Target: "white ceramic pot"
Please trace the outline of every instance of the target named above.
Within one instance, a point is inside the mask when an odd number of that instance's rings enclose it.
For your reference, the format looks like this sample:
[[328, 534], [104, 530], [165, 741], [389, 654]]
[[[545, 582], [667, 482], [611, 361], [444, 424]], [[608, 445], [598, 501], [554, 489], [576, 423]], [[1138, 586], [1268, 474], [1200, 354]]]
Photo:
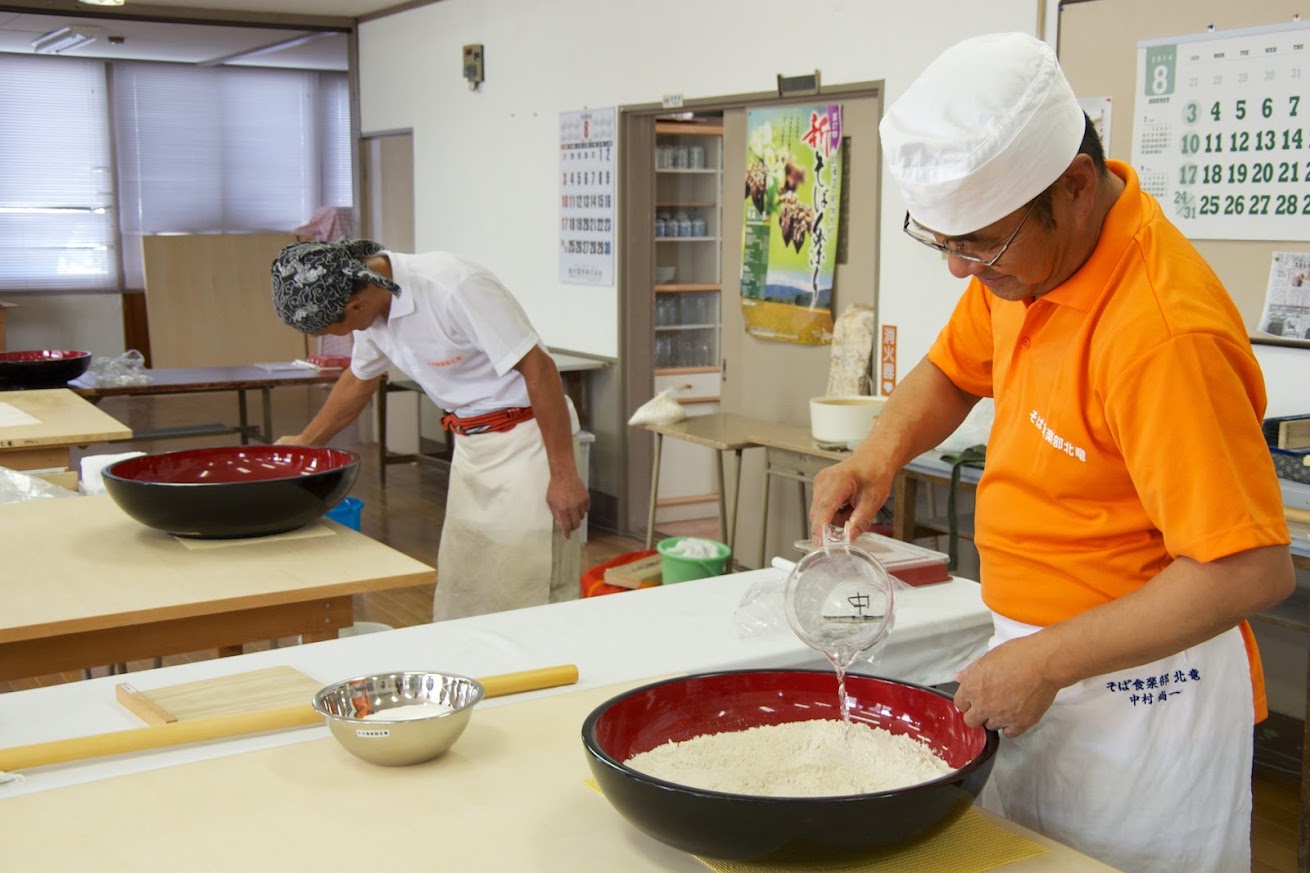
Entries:
[[818, 443], [854, 445], [865, 439], [871, 431], [874, 420], [881, 410], [886, 398], [873, 396], [833, 396], [810, 398], [811, 433]]

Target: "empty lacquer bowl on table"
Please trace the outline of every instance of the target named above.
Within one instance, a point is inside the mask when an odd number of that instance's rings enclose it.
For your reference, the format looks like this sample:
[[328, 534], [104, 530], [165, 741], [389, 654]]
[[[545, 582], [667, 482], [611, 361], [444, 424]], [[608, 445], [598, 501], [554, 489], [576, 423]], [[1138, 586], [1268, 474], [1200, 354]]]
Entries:
[[117, 461], [104, 469], [101, 476], [109, 496], [126, 514], [142, 524], [178, 536], [201, 538], [235, 538], [265, 536], [295, 530], [321, 518], [346, 497], [358, 473], [360, 456], [344, 450], [308, 446], [238, 445], [191, 449], [144, 455]]
[[37, 349], [28, 350], [0, 351], [0, 391], [8, 390], [64, 387], [66, 383], [83, 375], [89, 367], [93, 356], [89, 351]]
[[475, 680], [458, 674], [438, 672], [391, 672], [358, 677], [329, 685], [318, 692], [312, 700], [312, 707], [324, 716], [332, 735], [348, 752], [370, 763], [388, 766], [400, 766], [426, 762], [446, 752], [464, 732], [475, 706], [486, 695], [483, 686]]

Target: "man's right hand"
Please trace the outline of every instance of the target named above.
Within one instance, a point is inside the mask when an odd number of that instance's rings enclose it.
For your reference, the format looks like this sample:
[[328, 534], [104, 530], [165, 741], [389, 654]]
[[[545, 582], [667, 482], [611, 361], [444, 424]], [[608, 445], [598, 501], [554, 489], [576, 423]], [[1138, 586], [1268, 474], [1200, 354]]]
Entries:
[[297, 446], [309, 444], [298, 434], [296, 435], [291, 435], [283, 436], [274, 441], [273, 445], [292, 445]]
[[815, 477], [809, 519], [812, 535], [816, 543], [822, 541], [824, 526], [830, 524], [841, 526], [849, 521], [851, 540], [867, 531], [872, 525], [890, 490], [891, 476], [879, 476], [866, 469], [866, 465], [860, 463], [857, 456], [820, 471]]

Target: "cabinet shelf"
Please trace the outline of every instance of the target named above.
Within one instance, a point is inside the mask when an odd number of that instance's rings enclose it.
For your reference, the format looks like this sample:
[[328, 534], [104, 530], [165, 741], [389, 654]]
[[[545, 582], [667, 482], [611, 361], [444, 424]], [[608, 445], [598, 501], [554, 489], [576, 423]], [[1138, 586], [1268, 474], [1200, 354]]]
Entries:
[[657, 368], [653, 371], [656, 376], [677, 375], [707, 373], [719, 373], [721, 369], [717, 366], [703, 366], [701, 367], [685, 367], [663, 368]]
[[656, 134], [699, 136], [721, 136], [723, 132], [723, 125], [697, 122], [656, 121]]
[[[722, 123], [657, 121], [653, 160], [648, 173], [649, 195], [642, 197], [642, 211], [651, 217], [645, 231], [630, 244], [645, 247], [652, 266], [645, 305], [648, 309], [654, 391], [674, 389], [690, 416], [712, 413], [721, 402], [722, 368], [723, 225], [724, 157]], [[666, 441], [659, 493], [661, 507], [699, 503], [714, 490], [715, 478], [708, 455], [695, 447], [684, 457], [673, 441]], [[654, 230], [670, 226], [688, 235], [655, 236]], [[665, 515], [687, 517], [687, 511]]]

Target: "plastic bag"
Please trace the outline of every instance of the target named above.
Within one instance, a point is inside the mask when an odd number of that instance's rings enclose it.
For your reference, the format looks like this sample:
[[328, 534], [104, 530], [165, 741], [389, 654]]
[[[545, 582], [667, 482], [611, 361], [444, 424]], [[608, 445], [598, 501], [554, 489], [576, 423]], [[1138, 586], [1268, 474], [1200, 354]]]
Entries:
[[148, 384], [151, 378], [145, 371], [143, 354], [134, 348], [114, 357], [93, 357], [88, 373], [100, 385], [133, 385]]
[[872, 385], [868, 375], [871, 364], [876, 330], [874, 309], [866, 304], [850, 304], [842, 312], [835, 324], [831, 350], [831, 357], [826, 396], [845, 396], [870, 394]]
[[36, 477], [5, 467], [0, 467], [0, 504], [24, 502], [33, 500], [77, 496], [76, 492], [71, 491]]
[[936, 451], [951, 454], [957, 454], [969, 448], [987, 443], [994, 418], [994, 402], [992, 398], [984, 397], [976, 404], [956, 430], [941, 444], [937, 447]]
[[633, 426], [650, 424], [659, 425], [672, 424], [687, 418], [685, 408], [676, 400], [676, 394], [682, 389], [667, 389], [660, 392], [636, 410], [628, 421], [629, 425]]

